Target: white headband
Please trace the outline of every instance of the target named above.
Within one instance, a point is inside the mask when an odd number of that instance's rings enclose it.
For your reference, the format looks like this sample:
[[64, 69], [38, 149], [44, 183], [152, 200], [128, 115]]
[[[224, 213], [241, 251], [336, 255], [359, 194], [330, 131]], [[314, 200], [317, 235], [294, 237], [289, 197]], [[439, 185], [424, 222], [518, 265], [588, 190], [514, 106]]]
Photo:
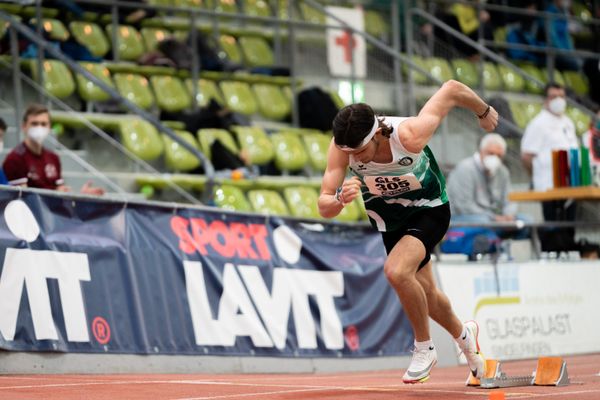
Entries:
[[379, 127], [379, 122], [376, 116], [375, 115], [375, 120], [373, 126], [368, 135], [364, 138], [360, 144], [356, 147], [355, 148], [344, 145], [336, 145], [339, 149], [345, 152], [352, 152], [362, 148], [368, 144], [368, 143], [374, 136]]

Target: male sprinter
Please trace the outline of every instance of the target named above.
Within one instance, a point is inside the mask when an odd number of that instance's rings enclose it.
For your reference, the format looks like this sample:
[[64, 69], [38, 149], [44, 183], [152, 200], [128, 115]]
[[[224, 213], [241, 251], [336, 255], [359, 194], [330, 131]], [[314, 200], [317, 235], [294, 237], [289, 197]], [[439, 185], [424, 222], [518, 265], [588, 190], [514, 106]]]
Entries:
[[[462, 324], [453, 311], [449, 299], [436, 287], [433, 277], [430, 255], [449, 227], [450, 213], [444, 178], [427, 144], [445, 116], [455, 107], [464, 107], [474, 112], [479, 118], [480, 127], [491, 133], [498, 124], [498, 113], [468, 87], [454, 80], [447, 82], [430, 98], [416, 117], [376, 117], [370, 106], [362, 103], [349, 105], [340, 110], [333, 122], [333, 139], [328, 151], [328, 160], [318, 204], [320, 214], [328, 219], [334, 217], [361, 193], [372, 225], [381, 232], [388, 257], [384, 266], [384, 272], [389, 282], [396, 292], [411, 323], [415, 338], [415, 347], [410, 365], [403, 377], [403, 383], [414, 383], [426, 381], [437, 360], [437, 354], [430, 335], [429, 316], [449, 332], [465, 355], [474, 376], [481, 377], [485, 372], [485, 362], [478, 346], [479, 327], [474, 320]], [[345, 180], [348, 165], [354, 177]]]

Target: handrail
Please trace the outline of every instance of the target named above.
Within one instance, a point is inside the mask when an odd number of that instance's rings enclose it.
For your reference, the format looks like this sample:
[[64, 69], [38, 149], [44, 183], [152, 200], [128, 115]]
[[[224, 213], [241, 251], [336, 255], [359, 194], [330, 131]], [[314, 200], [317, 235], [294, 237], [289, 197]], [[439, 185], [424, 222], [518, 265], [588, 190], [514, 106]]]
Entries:
[[[211, 182], [214, 178], [214, 169], [211, 162], [199, 151], [184, 140], [178, 137], [171, 128], [164, 126], [160, 120], [150, 113], [142, 109], [127, 99], [123, 97], [114, 89], [75, 62], [51, 45], [45, 40], [34, 34], [30, 29], [7, 13], [0, 11], [0, 19], [4, 19], [10, 21], [10, 27], [23, 35], [28, 39], [34, 42], [42, 49], [61, 61], [68, 65], [70, 69], [82, 75], [106, 92], [115, 100], [121, 103], [131, 112], [139, 115], [146, 120], [151, 123], [160, 131], [164, 133], [194, 155], [203, 164], [207, 178]], [[193, 196], [187, 200], [198, 202]]]
[[[149, 164], [139, 158], [107, 133], [83, 117], [79, 114], [75, 114], [77, 119], [88, 128], [122, 153], [135, 163], [148, 171], [157, 175], [162, 174]], [[73, 160], [83, 168], [114, 189], [123, 194], [127, 193], [120, 186], [116, 185], [107, 177], [86, 161], [82, 159], [69, 149], [63, 145], [53, 137], [49, 137], [55, 145], [59, 146], [62, 150], [66, 151]], [[167, 185], [174, 190], [184, 198], [193, 203], [198, 204], [197, 200], [193, 196], [176, 184], [170, 181], [166, 181]], [[39, 92], [43, 92], [43, 88], [38, 83], [19, 71], [19, 77]], [[50, 100], [58, 105], [64, 110], [75, 112], [71, 107], [59, 99], [46, 93], [45, 96]], [[1, 65], [5, 61], [0, 61]], [[55, 114], [54, 110], [51, 114]]]
[[[75, 114], [80, 122], [81, 122], [93, 132], [102, 138], [134, 162], [146, 170], [157, 175], [161, 174], [156, 169], [146, 162], [142, 160], [105, 132], [89, 121], [78, 114]], [[89, 172], [98, 177], [110, 187], [121, 193], [126, 193], [120, 186], [116, 185], [106, 177], [102, 175], [97, 169], [76, 155], [57, 141], [55, 140], [56, 143], [68, 152], [69, 156], [78, 164]], [[57, 104], [63, 110], [74, 112], [73, 108], [57, 98], [45, 92], [39, 84], [18, 70], [18, 76], [15, 76], [15, 80], [19, 79], [23, 80], [39, 93], [41, 93], [51, 101]], [[199, 204], [197, 199], [181, 187], [170, 181], [166, 181], [167, 185], [174, 190], [184, 198], [194, 204]]]
[[600, 19], [596, 18], [585, 19], [577, 16], [564, 15], [560, 15], [551, 12], [536, 10], [527, 10], [522, 7], [515, 7], [496, 4], [489, 4], [485, 2], [474, 0], [436, 0], [437, 3], [457, 4], [463, 4], [472, 6], [475, 8], [480, 8], [486, 10], [505, 12], [508, 14], [512, 14], [530, 16], [536, 16], [553, 19], [558, 18], [570, 21], [577, 21], [592, 25], [600, 25]]

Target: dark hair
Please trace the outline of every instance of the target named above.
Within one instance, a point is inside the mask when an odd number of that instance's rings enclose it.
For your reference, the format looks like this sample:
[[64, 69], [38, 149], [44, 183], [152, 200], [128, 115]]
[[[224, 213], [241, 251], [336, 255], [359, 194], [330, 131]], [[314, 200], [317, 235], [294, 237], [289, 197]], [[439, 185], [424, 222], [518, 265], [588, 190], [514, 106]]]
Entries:
[[30, 116], [36, 116], [44, 113], [49, 114], [49, 110], [48, 109], [45, 105], [33, 103], [29, 105], [25, 112], [23, 116], [23, 123], [25, 124]]
[[0, 120], [0, 130], [5, 131], [7, 128], [7, 126], [5, 122], [1, 117]]
[[[342, 146], [347, 146], [355, 149], [369, 133], [373, 125], [373, 121], [375, 117], [375, 113], [370, 106], [364, 103], [357, 103], [346, 106], [338, 112], [333, 121], [333, 133], [335, 144]], [[384, 124], [382, 119], [378, 119], [379, 125], [384, 136], [389, 137], [394, 129]]]
[[547, 96], [550, 89], [560, 89], [564, 90], [565, 88], [561, 84], [554, 82], [550, 82], [545, 86], [544, 91], [545, 96]]

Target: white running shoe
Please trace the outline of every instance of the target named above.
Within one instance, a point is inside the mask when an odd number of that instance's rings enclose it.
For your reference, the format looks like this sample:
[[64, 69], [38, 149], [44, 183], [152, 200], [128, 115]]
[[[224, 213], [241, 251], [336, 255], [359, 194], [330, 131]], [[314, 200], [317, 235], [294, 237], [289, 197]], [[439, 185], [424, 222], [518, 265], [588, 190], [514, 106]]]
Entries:
[[429, 378], [431, 369], [434, 367], [437, 362], [437, 353], [434, 347], [430, 347], [429, 349], [418, 350], [414, 348], [412, 359], [409, 367], [403, 376], [402, 380], [406, 384], [412, 384], [425, 382]]
[[481, 353], [478, 341], [479, 327], [476, 321], [466, 321], [464, 325], [468, 333], [467, 332], [468, 337], [463, 341], [459, 341], [459, 343], [463, 343], [461, 349], [467, 361], [469, 367], [474, 377], [479, 378], [483, 377], [485, 373], [485, 368], [486, 364], [485, 359]]

